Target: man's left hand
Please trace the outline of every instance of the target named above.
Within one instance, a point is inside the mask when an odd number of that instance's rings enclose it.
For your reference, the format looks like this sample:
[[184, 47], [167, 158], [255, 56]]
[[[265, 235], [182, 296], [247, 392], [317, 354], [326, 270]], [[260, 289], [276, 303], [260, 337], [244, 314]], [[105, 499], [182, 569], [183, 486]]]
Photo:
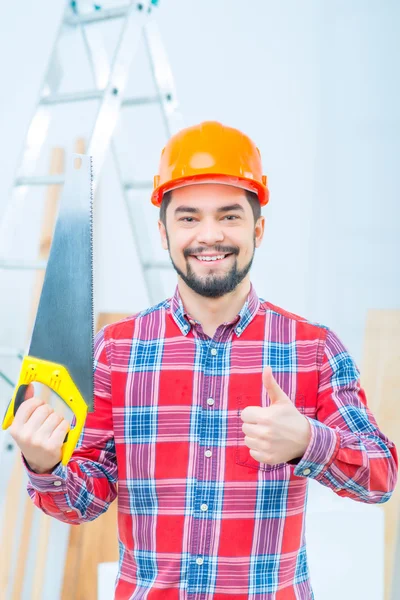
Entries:
[[241, 413], [241, 418], [243, 422], [242, 430], [245, 435], [245, 444], [249, 447], [251, 456], [259, 462], [273, 465], [302, 457], [309, 444], [311, 437], [311, 427], [307, 418], [299, 412], [293, 403], [280, 387], [273, 376], [271, 367], [267, 365], [262, 376], [264, 386], [268, 392], [271, 402], [270, 406], [266, 407], [254, 406], [246, 406]]

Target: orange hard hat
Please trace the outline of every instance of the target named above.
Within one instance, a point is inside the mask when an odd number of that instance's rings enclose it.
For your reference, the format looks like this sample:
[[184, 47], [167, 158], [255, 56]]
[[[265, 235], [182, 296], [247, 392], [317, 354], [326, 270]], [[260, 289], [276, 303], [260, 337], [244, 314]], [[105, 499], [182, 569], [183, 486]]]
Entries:
[[171, 137], [162, 151], [159, 167], [159, 174], [154, 176], [154, 186], [151, 201], [157, 208], [161, 205], [163, 194], [167, 191], [190, 184], [210, 182], [227, 184], [245, 189], [256, 193], [262, 206], [267, 204], [269, 200], [269, 191], [267, 185], [267, 177], [262, 174], [261, 156], [259, 150], [249, 137], [237, 129], [229, 127], [215, 121], [206, 121], [194, 126], [183, 129]]

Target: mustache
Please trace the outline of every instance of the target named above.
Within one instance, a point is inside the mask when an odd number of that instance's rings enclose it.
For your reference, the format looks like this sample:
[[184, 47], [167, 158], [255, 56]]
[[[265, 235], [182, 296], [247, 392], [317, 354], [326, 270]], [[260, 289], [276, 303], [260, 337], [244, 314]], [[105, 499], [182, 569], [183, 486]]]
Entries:
[[215, 247], [217, 248], [209, 249], [200, 248], [198, 249], [188, 249], [184, 250], [184, 256], [187, 257], [190, 255], [195, 254], [200, 254], [204, 252], [213, 252], [221, 254], [238, 254], [238, 250], [235, 248], [219, 247]]

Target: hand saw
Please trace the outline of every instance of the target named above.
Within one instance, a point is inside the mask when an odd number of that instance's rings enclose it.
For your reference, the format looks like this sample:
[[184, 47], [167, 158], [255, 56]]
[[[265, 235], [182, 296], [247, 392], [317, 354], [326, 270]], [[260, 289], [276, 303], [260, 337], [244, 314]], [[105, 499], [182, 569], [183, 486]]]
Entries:
[[18, 381], [4, 417], [2, 428], [7, 429], [12, 423], [17, 410], [24, 400], [29, 383], [36, 381], [48, 386], [68, 405], [75, 415], [75, 426], [69, 429], [62, 447], [62, 465], [68, 463], [79, 439], [88, 411], [93, 412], [94, 378], [94, 366], [93, 343], [94, 337], [93, 282], [93, 228], [92, 157], [73, 153], [67, 162], [65, 181], [44, 280], [28, 353], [23, 360]]

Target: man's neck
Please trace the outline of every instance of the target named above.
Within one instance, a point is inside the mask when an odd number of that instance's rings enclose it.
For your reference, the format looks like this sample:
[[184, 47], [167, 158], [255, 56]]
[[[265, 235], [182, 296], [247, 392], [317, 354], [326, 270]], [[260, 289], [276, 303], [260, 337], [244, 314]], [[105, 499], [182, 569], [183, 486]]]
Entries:
[[189, 288], [185, 282], [180, 278], [178, 278], [178, 287], [184, 308], [189, 315], [195, 320], [200, 322], [205, 332], [212, 337], [217, 327], [223, 323], [232, 321], [242, 308], [246, 300], [250, 290], [251, 284], [250, 279], [246, 277], [234, 291], [219, 298], [208, 298], [200, 295]]

